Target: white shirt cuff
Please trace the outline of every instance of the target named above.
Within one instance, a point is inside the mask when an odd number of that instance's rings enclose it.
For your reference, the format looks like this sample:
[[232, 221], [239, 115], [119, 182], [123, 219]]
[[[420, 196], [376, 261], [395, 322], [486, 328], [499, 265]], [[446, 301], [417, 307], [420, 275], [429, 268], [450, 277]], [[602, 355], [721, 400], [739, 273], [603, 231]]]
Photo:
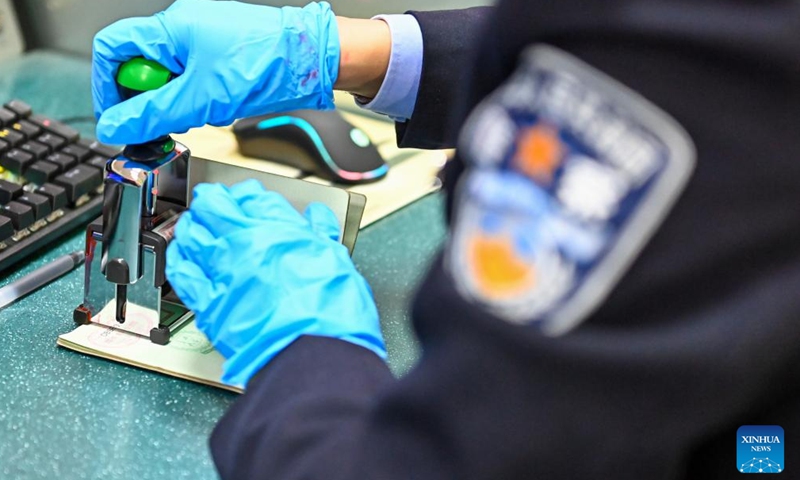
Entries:
[[367, 103], [357, 102], [361, 107], [374, 112], [387, 115], [396, 121], [403, 122], [410, 118], [414, 110], [419, 87], [422, 68], [423, 50], [423, 42], [421, 29], [416, 19], [411, 15], [379, 15], [372, 18], [381, 20], [387, 23], [390, 29], [392, 42], [390, 59], [385, 78], [379, 91], [373, 99]]

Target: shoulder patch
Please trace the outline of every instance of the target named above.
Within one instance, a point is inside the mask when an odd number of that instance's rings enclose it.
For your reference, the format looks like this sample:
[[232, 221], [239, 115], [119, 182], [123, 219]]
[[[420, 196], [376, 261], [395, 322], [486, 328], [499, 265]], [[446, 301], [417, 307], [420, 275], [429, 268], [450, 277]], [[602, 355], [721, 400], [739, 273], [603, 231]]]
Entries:
[[638, 94], [563, 51], [547, 46], [534, 46], [525, 52], [513, 76], [474, 110], [461, 133], [458, 152], [467, 166], [456, 190], [456, 219], [445, 259], [446, 266], [462, 295], [509, 322], [536, 325], [549, 335], [561, 335], [578, 325], [604, 300], [664, 218], [686, 184], [694, 166], [695, 152], [689, 136], [674, 120]]

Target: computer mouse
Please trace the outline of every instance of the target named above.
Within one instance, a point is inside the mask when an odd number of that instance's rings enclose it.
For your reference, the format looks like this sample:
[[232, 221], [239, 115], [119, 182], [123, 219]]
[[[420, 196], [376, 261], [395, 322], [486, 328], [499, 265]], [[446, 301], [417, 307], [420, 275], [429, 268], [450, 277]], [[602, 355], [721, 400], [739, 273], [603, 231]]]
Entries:
[[242, 155], [283, 163], [337, 183], [355, 184], [371, 182], [382, 178], [388, 173], [388, 166], [365, 132], [351, 124], [337, 111], [296, 110], [290, 112], [245, 118], [235, 123], [233, 129]]

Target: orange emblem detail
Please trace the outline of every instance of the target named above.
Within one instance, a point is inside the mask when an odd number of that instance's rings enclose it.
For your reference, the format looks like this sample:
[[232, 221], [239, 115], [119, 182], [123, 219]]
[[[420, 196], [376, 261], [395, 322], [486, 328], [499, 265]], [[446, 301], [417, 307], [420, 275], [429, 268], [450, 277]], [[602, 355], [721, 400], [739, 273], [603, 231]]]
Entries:
[[469, 262], [474, 270], [478, 288], [488, 297], [496, 299], [509, 299], [528, 291], [535, 285], [535, 269], [532, 265], [525, 262], [516, 254], [511, 239], [507, 237], [489, 237], [482, 235], [476, 235], [468, 242]]
[[549, 126], [541, 125], [536, 125], [520, 133], [517, 153], [514, 159], [514, 164], [520, 172], [534, 179], [550, 183], [553, 174], [560, 164], [564, 151], [562, 143], [558, 136], [558, 131]]

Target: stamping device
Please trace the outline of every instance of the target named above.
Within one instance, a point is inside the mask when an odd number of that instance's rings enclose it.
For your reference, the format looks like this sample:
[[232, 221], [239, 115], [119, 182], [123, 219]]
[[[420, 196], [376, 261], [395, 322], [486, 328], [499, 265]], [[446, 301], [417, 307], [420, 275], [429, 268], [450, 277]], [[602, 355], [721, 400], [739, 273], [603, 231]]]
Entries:
[[[129, 145], [105, 164], [102, 216], [88, 226], [86, 234], [84, 292], [83, 303], [74, 310], [73, 316], [76, 324], [96, 323], [147, 338], [158, 344], [167, 344], [172, 334], [192, 320], [193, 315], [175, 295], [166, 279], [166, 249], [173, 236], [175, 225], [191, 199], [191, 187], [199, 183], [216, 182], [229, 186], [254, 177], [268, 189], [283, 195], [298, 211], [302, 211], [312, 202], [322, 202], [329, 206], [341, 225], [340, 240], [352, 253], [366, 202], [366, 196], [336, 187], [273, 174], [239, 165], [191, 157], [189, 149], [168, 135], [143, 144]], [[126, 99], [143, 92], [159, 88], [172, 79], [172, 73], [157, 63], [141, 58], [135, 58], [121, 65], [116, 77], [122, 98]]]
[[[164, 136], [143, 144], [125, 146], [123, 152], [107, 161], [102, 217], [88, 226], [86, 236], [85, 290], [83, 303], [74, 311], [74, 321], [79, 324], [94, 322], [146, 337], [156, 344], [168, 344], [170, 335], [191, 319], [191, 313], [172, 292], [165, 276], [166, 248], [172, 237], [175, 224], [187, 204], [186, 179], [190, 149], [168, 136]], [[158, 63], [142, 58], [135, 58], [121, 65], [117, 75], [121, 96], [126, 99], [143, 92], [161, 87], [172, 78], [172, 73]]]

